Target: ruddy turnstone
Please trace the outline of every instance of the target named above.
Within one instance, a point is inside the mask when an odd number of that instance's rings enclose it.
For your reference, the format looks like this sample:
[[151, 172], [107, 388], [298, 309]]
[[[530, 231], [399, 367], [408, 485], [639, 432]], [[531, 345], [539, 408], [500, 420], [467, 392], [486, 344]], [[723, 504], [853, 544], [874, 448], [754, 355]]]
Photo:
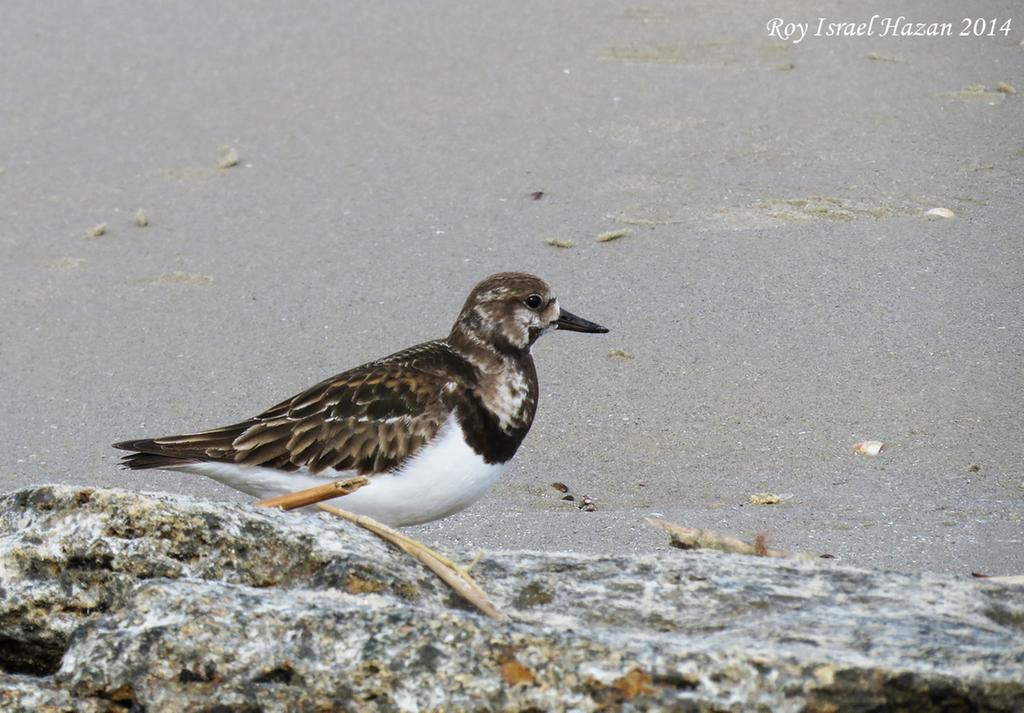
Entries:
[[202, 474], [260, 499], [279, 496], [359, 474], [369, 476], [369, 484], [334, 501], [337, 506], [393, 526], [415, 525], [446, 517], [473, 504], [493, 486], [531, 427], [537, 405], [538, 381], [530, 349], [541, 335], [553, 329], [604, 334], [608, 329], [563, 310], [546, 282], [530, 274], [508, 272], [491, 275], [473, 287], [448, 337], [420, 344], [333, 376], [245, 421], [197, 433], [115, 443], [113, 447], [134, 452], [122, 458], [129, 469], [162, 469]]

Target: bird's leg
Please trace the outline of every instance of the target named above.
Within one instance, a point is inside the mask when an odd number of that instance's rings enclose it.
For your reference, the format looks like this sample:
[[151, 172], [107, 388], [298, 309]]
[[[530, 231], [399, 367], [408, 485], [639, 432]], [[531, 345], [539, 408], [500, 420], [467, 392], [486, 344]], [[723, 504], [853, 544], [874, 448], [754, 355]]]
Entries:
[[[368, 483], [367, 476], [359, 476], [352, 478], [333, 482], [259, 501], [256, 505], [262, 507], [276, 507], [286, 510], [291, 510], [315, 504], [351, 493]], [[380, 528], [386, 528], [389, 532], [389, 539], [397, 545], [400, 541], [407, 546], [414, 548], [427, 548], [423, 544], [397, 531], [369, 518], [365, 518]], [[432, 551], [436, 559], [462, 576], [468, 577], [468, 568], [464, 569], [444, 555]], [[325, 508], [321, 508], [336, 515], [342, 512], [353, 516], [345, 518], [358, 523], [358, 516], [336, 508], [338, 512]], [[382, 533], [374, 530], [378, 536]]]
[[369, 480], [365, 475], [337, 481], [259, 501], [256, 505], [262, 507], [278, 507], [285, 510], [291, 510], [350, 494], [367, 484]]
[[479, 556], [465, 569], [446, 557], [418, 541], [368, 517], [355, 514], [322, 502], [348, 494], [367, 484], [368, 480], [364, 475], [258, 501], [257, 505], [263, 507], [275, 507], [290, 510], [316, 504], [319, 509], [352, 522], [392, 543], [424, 564], [453, 589], [490, 617], [500, 621], [509, 621], [508, 616], [490, 601], [483, 589], [467, 573], [479, 560]]

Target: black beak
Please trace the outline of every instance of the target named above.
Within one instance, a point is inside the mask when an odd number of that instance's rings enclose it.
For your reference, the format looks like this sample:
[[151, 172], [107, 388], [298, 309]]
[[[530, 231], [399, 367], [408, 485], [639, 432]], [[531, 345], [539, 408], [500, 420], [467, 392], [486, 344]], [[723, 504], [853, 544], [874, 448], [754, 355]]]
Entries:
[[590, 333], [609, 333], [608, 329], [595, 323], [579, 317], [561, 308], [560, 317], [556, 323], [557, 329], [562, 330]]

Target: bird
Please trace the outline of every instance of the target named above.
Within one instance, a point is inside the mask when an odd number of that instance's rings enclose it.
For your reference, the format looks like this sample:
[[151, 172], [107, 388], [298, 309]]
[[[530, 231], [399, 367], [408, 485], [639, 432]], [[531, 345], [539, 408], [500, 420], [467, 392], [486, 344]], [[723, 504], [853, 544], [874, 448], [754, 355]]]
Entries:
[[122, 466], [135, 470], [158, 469], [199, 474], [263, 500], [360, 475], [368, 478], [365, 486], [331, 501], [334, 505], [393, 527], [405, 527], [442, 519], [466, 508], [484, 496], [497, 481], [532, 426], [538, 403], [538, 379], [531, 351], [540, 336], [554, 330], [607, 334], [607, 328], [563, 310], [550, 286], [538, 276], [519, 272], [501, 272], [486, 277], [471, 290], [449, 334], [339, 373], [241, 422], [194, 433], [117, 442], [112, 447], [132, 452], [122, 458]]

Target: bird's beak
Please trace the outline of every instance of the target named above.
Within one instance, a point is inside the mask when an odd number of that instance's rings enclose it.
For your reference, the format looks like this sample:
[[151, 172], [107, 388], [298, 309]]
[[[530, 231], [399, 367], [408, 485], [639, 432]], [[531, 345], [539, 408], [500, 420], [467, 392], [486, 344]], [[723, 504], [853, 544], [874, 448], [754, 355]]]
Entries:
[[608, 333], [608, 329], [600, 325], [577, 316], [561, 308], [559, 320], [556, 323], [556, 329], [563, 330], [590, 333]]

